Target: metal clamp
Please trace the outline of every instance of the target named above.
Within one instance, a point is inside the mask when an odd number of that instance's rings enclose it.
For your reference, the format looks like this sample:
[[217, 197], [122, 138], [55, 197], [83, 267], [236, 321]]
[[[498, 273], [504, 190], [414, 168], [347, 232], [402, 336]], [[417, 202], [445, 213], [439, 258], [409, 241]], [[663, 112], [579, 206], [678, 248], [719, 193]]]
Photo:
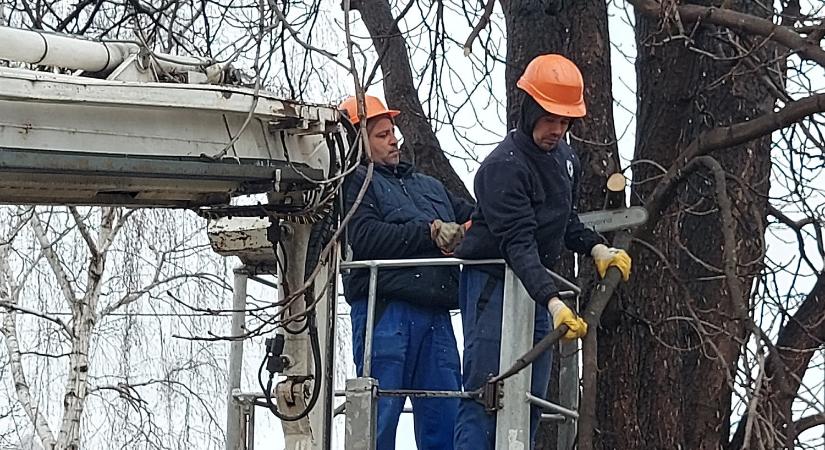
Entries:
[[484, 386], [482, 391], [478, 400], [482, 403], [486, 412], [490, 413], [494, 413], [503, 407], [502, 401], [504, 396], [503, 385], [503, 381], [488, 381]]

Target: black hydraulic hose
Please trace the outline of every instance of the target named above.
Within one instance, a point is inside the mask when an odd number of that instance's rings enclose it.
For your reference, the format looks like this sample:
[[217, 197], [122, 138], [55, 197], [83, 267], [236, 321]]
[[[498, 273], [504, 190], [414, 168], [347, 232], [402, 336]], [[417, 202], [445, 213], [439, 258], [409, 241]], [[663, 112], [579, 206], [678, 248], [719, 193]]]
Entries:
[[[322, 365], [320, 343], [318, 333], [316, 312], [313, 308], [306, 312], [306, 321], [300, 330], [289, 330], [288, 327], [283, 327], [287, 332], [296, 333], [307, 330], [310, 337], [311, 350], [313, 358], [313, 367], [314, 375], [307, 378], [313, 381], [313, 389], [307, 406], [301, 413], [292, 416], [281, 413], [272, 400], [272, 387], [274, 380], [275, 372], [271, 372], [265, 386], [262, 379], [263, 369], [266, 364], [268, 355], [265, 355], [259, 369], [258, 380], [266, 401], [265, 405], [275, 416], [284, 421], [297, 421], [307, 416], [314, 407], [320, 396], [320, 390], [322, 382]], [[337, 222], [338, 211], [334, 209], [321, 220], [313, 225], [308, 243], [305, 264], [305, 274], [311, 273], [316, 265], [320, 263], [320, 255], [322, 250], [331, 238], [331, 230]], [[305, 303], [309, 306], [314, 301], [313, 294], [314, 290], [311, 286], [305, 293]], [[288, 270], [286, 258], [284, 258], [284, 271]], [[335, 320], [334, 315], [327, 320]]]
[[[306, 408], [301, 412], [295, 415], [290, 416], [280, 412], [272, 400], [272, 388], [275, 372], [270, 373], [265, 386], [261, 376], [268, 357], [265, 355], [259, 370], [258, 380], [266, 401], [265, 405], [270, 411], [274, 415], [282, 421], [297, 421], [307, 416], [315, 406], [320, 395], [321, 382], [314, 377], [308, 377], [313, 381], [313, 390]], [[314, 311], [307, 315], [307, 321], [312, 322], [309, 327], [309, 332], [313, 358], [314, 368], [317, 373], [321, 365], [320, 346], [315, 319]]]

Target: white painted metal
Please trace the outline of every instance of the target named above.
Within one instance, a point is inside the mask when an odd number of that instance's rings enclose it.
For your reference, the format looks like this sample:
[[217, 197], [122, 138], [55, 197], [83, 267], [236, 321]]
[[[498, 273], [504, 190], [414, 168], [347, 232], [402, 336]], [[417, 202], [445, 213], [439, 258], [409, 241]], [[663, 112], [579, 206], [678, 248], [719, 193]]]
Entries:
[[[535, 302], [530, 298], [522, 284], [512, 270], [508, 267], [505, 273], [500, 361], [500, 372], [509, 369], [515, 361], [533, 346]], [[496, 450], [526, 450], [530, 448], [529, 436], [530, 424], [530, 410], [525, 393], [530, 392], [532, 368], [528, 367], [504, 381], [503, 388], [502, 408], [496, 412]]]
[[[120, 66], [130, 55], [139, 54], [143, 48], [136, 42], [102, 42], [66, 35], [33, 30], [25, 30], [0, 26], [0, 59], [45, 66], [52, 66], [94, 73], [108, 73]], [[203, 71], [212, 64], [207, 59], [196, 57], [159, 54], [157, 58], [150, 58], [151, 63], [157, 65], [161, 71], [184, 73], [188, 71]]]
[[603, 232], [614, 231], [633, 228], [643, 224], [647, 221], [648, 215], [647, 211], [643, 207], [635, 206], [634, 207], [611, 210], [601, 210], [583, 213], [578, 214], [580, 221], [587, 227], [599, 232]]
[[273, 247], [267, 236], [267, 230], [270, 225], [270, 218], [241, 217], [223, 218], [208, 222], [207, 231], [210, 242], [214, 251], [224, 256], [238, 256], [246, 267], [271, 267], [275, 266]]
[[119, 43], [104, 43], [36, 31], [31, 31], [5, 27], [0, 27], [0, 42], [4, 43], [0, 48], [0, 59], [43, 65], [61, 67], [92, 72], [100, 72], [115, 69], [129, 53], [137, 53], [140, 49], [138, 45]]
[[529, 402], [546, 410], [554, 412], [571, 419], [578, 419], [579, 415], [577, 411], [573, 410], [551, 402], [539, 397], [533, 395], [529, 392], [526, 392], [526, 397]]
[[[288, 415], [295, 415], [305, 409], [314, 383], [321, 383], [320, 392], [326, 392], [322, 367], [314, 367], [310, 338], [305, 331], [299, 334], [286, 333], [284, 353], [291, 363], [282, 374], [287, 378], [276, 386], [276, 399], [279, 410]], [[287, 450], [322, 450], [325, 434], [332, 431], [324, 428], [330, 423], [325, 417], [333, 413], [327, 409], [328, 403], [320, 397], [308, 417], [295, 421], [281, 421]], [[284, 276], [294, 291], [304, 284], [304, 270], [311, 229], [311, 225], [288, 223], [283, 228], [282, 238], [284, 254], [280, 255], [289, 261], [290, 269]], [[326, 334], [320, 330], [326, 327], [326, 323], [321, 321], [336, 319], [323, 314], [325, 306], [323, 302], [317, 306], [320, 347], [320, 355], [324, 355], [327, 345], [334, 345], [334, 342], [326, 342]], [[311, 295], [315, 299], [328, 282], [327, 271], [322, 269], [314, 284], [315, 290]], [[285, 316], [295, 315], [305, 311], [305, 303], [303, 297], [292, 304]], [[291, 325], [292, 329], [300, 328], [301, 323]], [[305, 381], [310, 374], [314, 376], [313, 381]], [[284, 293], [280, 291], [281, 299]]]
[[[0, 72], [0, 203], [55, 203], [177, 206], [225, 203], [229, 196], [259, 192], [295, 190], [295, 182], [316, 190], [294, 168], [301, 168], [313, 178], [320, 179], [329, 171], [329, 152], [324, 136], [314, 133], [339, 130], [335, 108], [306, 105], [280, 100], [267, 93], [259, 93], [256, 102], [253, 90], [244, 88], [110, 81], [3, 68]], [[226, 150], [226, 158], [214, 160], [207, 158]], [[254, 104], [252, 119], [243, 127]], [[239, 134], [232, 146], [227, 148], [228, 143]]]
[[[226, 436], [226, 450], [246, 450], [246, 422], [244, 416], [244, 406], [239, 402], [235, 401], [235, 393], [240, 392], [243, 367], [243, 339], [229, 342], [230, 349], [229, 354], [227, 407]], [[235, 336], [242, 336], [245, 331], [245, 316], [248, 275], [243, 268], [234, 269], [233, 300], [233, 310], [230, 335]]]

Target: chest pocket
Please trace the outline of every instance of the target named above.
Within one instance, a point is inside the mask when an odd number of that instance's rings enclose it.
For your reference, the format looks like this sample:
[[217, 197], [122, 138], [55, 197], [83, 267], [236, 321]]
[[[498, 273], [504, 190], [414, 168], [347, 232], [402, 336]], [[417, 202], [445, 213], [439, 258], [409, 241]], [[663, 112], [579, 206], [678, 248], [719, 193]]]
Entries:
[[430, 222], [437, 218], [447, 221], [455, 220], [452, 208], [445, 195], [440, 195], [436, 190], [437, 186], [433, 186], [418, 177], [414, 176], [403, 179], [390, 179], [382, 177], [376, 178], [373, 188], [376, 189], [376, 196], [379, 200], [381, 213], [385, 221], [389, 223], [405, 223], [413, 221], [423, 221]]
[[427, 215], [428, 219], [433, 220], [437, 218], [447, 222], [451, 222], [455, 220], [454, 214], [452, 208], [447, 199], [434, 193], [426, 192], [416, 199], [419, 209]]

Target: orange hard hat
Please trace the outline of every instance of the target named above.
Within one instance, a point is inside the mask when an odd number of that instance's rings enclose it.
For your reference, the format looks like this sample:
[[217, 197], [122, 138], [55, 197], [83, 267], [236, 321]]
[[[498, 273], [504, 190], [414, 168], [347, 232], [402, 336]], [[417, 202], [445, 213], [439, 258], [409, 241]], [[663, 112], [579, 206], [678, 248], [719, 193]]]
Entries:
[[575, 64], [563, 56], [555, 54], [547, 54], [538, 56], [531, 61], [518, 81], [517, 86], [526, 92], [545, 110], [556, 115], [575, 118], [586, 116], [586, 109], [583, 94], [584, 85], [581, 73]]
[[[368, 120], [383, 115], [388, 115], [392, 118], [400, 114], [400, 111], [388, 109], [380, 99], [374, 96], [369, 95], [365, 95], [365, 119]], [[359, 122], [357, 100], [355, 96], [350, 96], [340, 104], [339, 109], [346, 111], [350, 121], [355, 127]]]

